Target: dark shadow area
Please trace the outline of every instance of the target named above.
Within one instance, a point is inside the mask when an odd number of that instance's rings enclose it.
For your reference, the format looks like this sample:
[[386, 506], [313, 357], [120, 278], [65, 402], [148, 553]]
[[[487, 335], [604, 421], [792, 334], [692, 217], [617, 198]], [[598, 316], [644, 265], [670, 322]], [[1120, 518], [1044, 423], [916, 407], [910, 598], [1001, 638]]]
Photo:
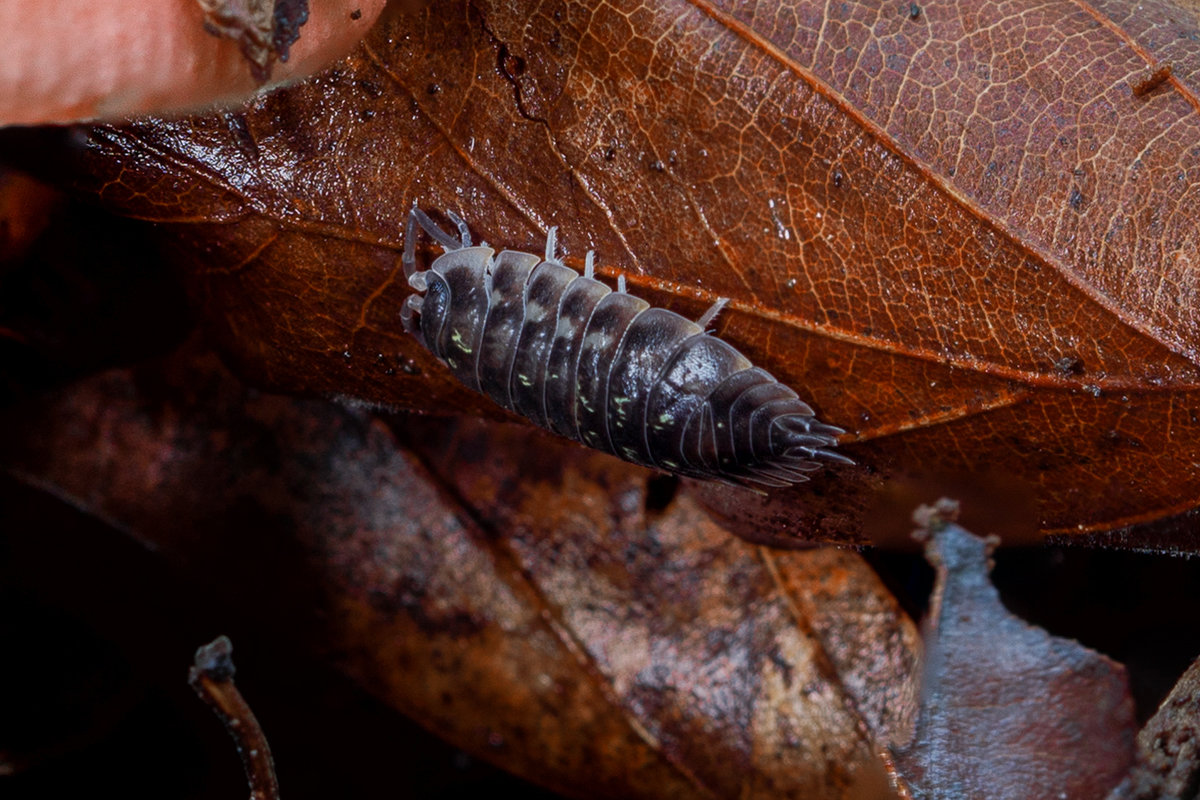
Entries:
[[[549, 800], [556, 796], [524, 783], [445, 744], [369, 696], [296, 645], [291, 636], [276, 636], [220, 584], [204, 586], [189, 582], [125, 534], [55, 498], [0, 475], [0, 599], [6, 612], [0, 619], [7, 657], [0, 661], [0, 680], [8, 689], [0, 735], [0, 793], [8, 800], [115, 795], [131, 800], [223, 800], [246, 796], [246, 786], [233, 744], [218, 721], [188, 687], [186, 678], [195, 648], [222, 632], [233, 638], [238, 685], [262, 722], [275, 756], [283, 800], [325, 799], [515, 797]], [[263, 598], [277, 614], [285, 597]], [[294, 620], [280, 619], [280, 628], [292, 628]]]

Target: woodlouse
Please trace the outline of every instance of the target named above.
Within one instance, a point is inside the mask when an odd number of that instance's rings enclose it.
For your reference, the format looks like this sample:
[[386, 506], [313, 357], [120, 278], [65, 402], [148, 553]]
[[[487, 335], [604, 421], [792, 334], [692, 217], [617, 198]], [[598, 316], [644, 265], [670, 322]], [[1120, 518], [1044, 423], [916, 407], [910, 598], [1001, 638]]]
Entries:
[[[803, 480], [824, 461], [853, 463], [831, 450], [841, 429], [820, 422], [797, 394], [705, 329], [728, 300], [721, 299], [696, 322], [627, 294], [623, 275], [615, 291], [594, 278], [593, 253], [588, 252], [583, 276], [555, 258], [555, 228], [550, 228], [544, 256], [472, 245], [468, 224], [450, 211], [446, 214], [459, 229], [458, 240], [414, 206], [408, 218], [402, 264], [410, 286], [420, 294], [410, 295], [401, 313], [403, 324], [463, 383], [544, 428], [633, 462], [682, 475], [741, 485], [783, 487]], [[445, 249], [425, 271], [416, 269], [415, 242], [418, 225]]]

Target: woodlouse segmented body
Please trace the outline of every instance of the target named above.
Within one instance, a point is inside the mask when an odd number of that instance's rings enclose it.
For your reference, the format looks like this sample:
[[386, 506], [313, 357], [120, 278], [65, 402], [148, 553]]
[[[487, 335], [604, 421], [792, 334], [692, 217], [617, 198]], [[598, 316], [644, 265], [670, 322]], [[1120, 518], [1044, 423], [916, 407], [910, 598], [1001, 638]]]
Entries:
[[[616, 292], [594, 278], [590, 251], [583, 276], [556, 260], [554, 228], [549, 234], [545, 256], [472, 245], [467, 223], [450, 213], [461, 238], [456, 240], [415, 207], [407, 223], [403, 265], [410, 284], [420, 294], [410, 296], [401, 314], [404, 325], [467, 386], [551, 431], [633, 462], [683, 475], [743, 485], [786, 486], [803, 480], [824, 461], [853, 463], [829, 449], [842, 430], [815, 420], [810, 406], [729, 344], [703, 330], [727, 301], [721, 300], [696, 322], [627, 294], [620, 278]], [[415, 242], [418, 225], [446, 250], [425, 271], [416, 270]]]

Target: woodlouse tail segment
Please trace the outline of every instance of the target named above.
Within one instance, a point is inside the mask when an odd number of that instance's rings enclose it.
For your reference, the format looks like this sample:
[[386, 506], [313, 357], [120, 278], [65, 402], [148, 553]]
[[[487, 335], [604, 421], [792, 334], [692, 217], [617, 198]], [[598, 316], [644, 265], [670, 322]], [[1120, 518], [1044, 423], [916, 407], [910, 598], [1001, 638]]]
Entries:
[[793, 414], [775, 418], [771, 433], [771, 448], [776, 457], [785, 462], [802, 460], [812, 465], [809, 469], [794, 463], [789, 466], [807, 471], [818, 468], [817, 460], [852, 465], [855, 461], [829, 448], [837, 446], [837, 437], [845, 431], [840, 428], [820, 422], [812, 416]]

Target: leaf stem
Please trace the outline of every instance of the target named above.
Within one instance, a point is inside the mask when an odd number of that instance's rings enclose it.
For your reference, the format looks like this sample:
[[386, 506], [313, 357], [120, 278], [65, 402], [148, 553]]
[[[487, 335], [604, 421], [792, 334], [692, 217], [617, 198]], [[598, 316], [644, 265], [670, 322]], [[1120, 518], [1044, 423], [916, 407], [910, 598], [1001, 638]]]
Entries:
[[229, 638], [223, 635], [197, 649], [188, 679], [189, 684], [201, 699], [211, 707], [232, 737], [241, 758], [250, 789], [250, 800], [279, 800], [279, 791], [273, 761], [267, 740], [256, 717], [234, 683], [233, 678], [236, 671], [231, 657], [232, 645]]

